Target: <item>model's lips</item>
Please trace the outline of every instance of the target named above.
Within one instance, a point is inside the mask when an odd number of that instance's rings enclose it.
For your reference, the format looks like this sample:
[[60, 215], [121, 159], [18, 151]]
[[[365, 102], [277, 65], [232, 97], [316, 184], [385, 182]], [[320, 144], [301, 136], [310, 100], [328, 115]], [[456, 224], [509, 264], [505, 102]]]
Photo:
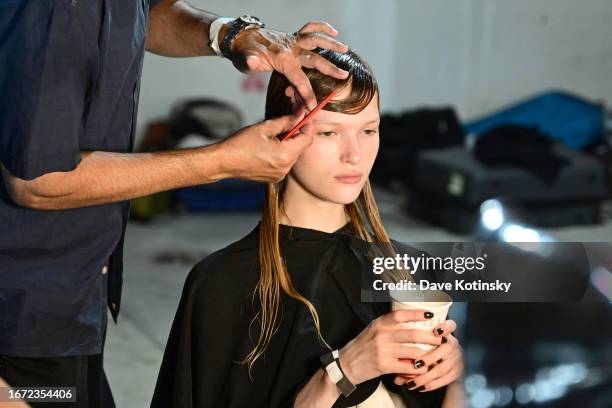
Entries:
[[363, 174], [358, 172], [350, 172], [352, 173], [347, 173], [336, 176], [335, 175], [335, 179], [342, 183], [347, 184], [355, 184], [360, 182], [363, 176]]

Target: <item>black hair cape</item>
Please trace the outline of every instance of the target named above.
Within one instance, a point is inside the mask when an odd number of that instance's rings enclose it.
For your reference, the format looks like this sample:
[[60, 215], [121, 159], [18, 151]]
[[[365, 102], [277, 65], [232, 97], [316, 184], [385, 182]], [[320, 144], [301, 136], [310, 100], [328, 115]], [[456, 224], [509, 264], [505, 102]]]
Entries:
[[[312, 317], [304, 305], [281, 292], [281, 311], [278, 328], [263, 356], [254, 363], [250, 380], [247, 365], [240, 363], [252, 349], [259, 333], [259, 321], [252, 322], [259, 305], [257, 297], [253, 295], [259, 276], [258, 243], [259, 225], [246, 237], [207, 257], [194, 267], [188, 276], [167, 344], [152, 403], [152, 408], [250, 407], [291, 407], [300, 389], [320, 367], [319, 357], [329, 351], [318, 339]], [[361, 303], [360, 298], [360, 276], [364, 261], [362, 248], [365, 243], [352, 235], [349, 224], [333, 234], [299, 227], [280, 226], [281, 250], [295, 288], [313, 303], [319, 315], [322, 335], [332, 348], [339, 349], [355, 337], [374, 319], [390, 310], [389, 303]], [[399, 394], [408, 407], [440, 407], [445, 394], [445, 387], [431, 392], [415, 392], [393, 384], [394, 375], [386, 375], [360, 384], [349, 398], [340, 397], [333, 407], [353, 406], [367, 399], [382, 381], [389, 390]], [[418, 254], [423, 253], [414, 248], [403, 246], [400, 252]]]

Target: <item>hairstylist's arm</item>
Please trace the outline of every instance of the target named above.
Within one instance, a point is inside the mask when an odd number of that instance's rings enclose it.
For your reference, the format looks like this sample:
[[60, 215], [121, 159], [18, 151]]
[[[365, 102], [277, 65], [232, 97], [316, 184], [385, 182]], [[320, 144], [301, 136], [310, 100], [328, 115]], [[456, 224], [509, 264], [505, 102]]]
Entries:
[[[262, 28], [245, 30], [238, 35], [232, 45], [232, 63], [243, 72], [258, 72], [275, 70], [285, 75], [298, 91], [310, 109], [316, 107], [316, 99], [310, 83], [301, 68], [313, 68], [333, 77], [344, 79], [349, 74], [312, 51], [317, 47], [345, 53], [349, 48], [332, 37], [337, 35], [337, 31], [325, 22], [309, 22], [294, 34]], [[182, 0], [162, 0], [150, 10], [147, 31], [147, 50], [157, 54], [172, 57], [182, 57], [216, 55], [209, 45], [209, 26], [218, 16], [212, 13], [197, 9]], [[219, 32], [220, 39], [224, 37], [228, 29], [227, 24]]]
[[[416, 329], [407, 329], [399, 327], [401, 323], [428, 320], [425, 316], [425, 310], [397, 310], [382, 316], [375, 320], [355, 338], [342, 348], [339, 352], [340, 365], [347, 378], [355, 385], [385, 374], [396, 373], [415, 375], [426, 374], [427, 367], [414, 368], [412, 360], [418, 360], [426, 353], [422, 349], [402, 345], [411, 342], [432, 344], [437, 346], [441, 344], [441, 337], [436, 336], [432, 333]], [[331, 407], [340, 394], [337, 386], [332, 383], [323, 369], [319, 369], [299, 393], [296, 399], [294, 407]]]
[[31, 180], [26, 180], [15, 177], [2, 167], [4, 183], [12, 200], [20, 206], [41, 210], [56, 210], [82, 207], [126, 200], [176, 188], [213, 182], [227, 177], [274, 182], [281, 180], [288, 172], [303, 150], [313, 142], [307, 125], [297, 137], [281, 142], [275, 136], [288, 130], [304, 116], [303, 108], [299, 113], [266, 121], [244, 128], [222, 142], [204, 147], [164, 152], [142, 153], [81, 152], [81, 160], [76, 169], [68, 172], [51, 172]]
[[[9, 402], [6, 402], [6, 405], [0, 404], [0, 408], [5, 406], [11, 408], [30, 408], [30, 405], [24, 402], [20, 399], [16, 399]], [[1, 376], [0, 379], [0, 386], [1, 388], [10, 387], [10, 385], [5, 382]]]

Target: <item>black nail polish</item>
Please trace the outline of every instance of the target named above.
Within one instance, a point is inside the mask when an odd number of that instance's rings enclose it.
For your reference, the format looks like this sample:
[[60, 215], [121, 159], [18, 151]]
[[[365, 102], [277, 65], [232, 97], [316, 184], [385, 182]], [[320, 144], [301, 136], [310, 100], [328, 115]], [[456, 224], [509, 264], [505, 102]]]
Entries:
[[441, 328], [437, 328], [436, 331], [436, 332], [438, 335], [442, 335], [444, 332], [445, 331]]
[[423, 360], [417, 360], [414, 364], [414, 368], [417, 369], [418, 369], [424, 366], [425, 364]]
[[408, 388], [412, 388], [416, 386], [416, 383], [413, 381], [411, 381], [406, 384], [406, 385]]
[[446, 337], [442, 337], [441, 342], [443, 344], [447, 343], [447, 341], [448, 341]]
[[436, 363], [437, 364], [441, 364], [439, 363], [443, 362], [443, 359], [439, 359]]
[[428, 371], [429, 371], [435, 367], [435, 364], [433, 364], [428, 367]]
[[425, 312], [424, 315], [425, 318], [429, 319], [433, 318], [434, 314], [431, 312]]
[[425, 389], [425, 387], [423, 386], [419, 386], [421, 387], [416, 388], [415, 391], [421, 391]]

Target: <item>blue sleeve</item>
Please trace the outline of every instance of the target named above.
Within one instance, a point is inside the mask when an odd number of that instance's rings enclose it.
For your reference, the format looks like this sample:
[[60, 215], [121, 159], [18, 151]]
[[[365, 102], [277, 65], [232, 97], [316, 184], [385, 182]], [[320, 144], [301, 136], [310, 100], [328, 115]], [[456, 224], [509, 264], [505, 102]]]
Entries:
[[83, 28], [92, 12], [81, 5], [88, 3], [62, 0], [0, 0], [0, 85], [0, 160], [8, 171], [14, 176], [25, 179], [32, 179], [49, 172], [74, 170], [80, 161], [79, 137], [83, 130], [86, 99], [91, 90], [97, 63], [97, 49], [90, 50], [90, 39], [84, 33]]

